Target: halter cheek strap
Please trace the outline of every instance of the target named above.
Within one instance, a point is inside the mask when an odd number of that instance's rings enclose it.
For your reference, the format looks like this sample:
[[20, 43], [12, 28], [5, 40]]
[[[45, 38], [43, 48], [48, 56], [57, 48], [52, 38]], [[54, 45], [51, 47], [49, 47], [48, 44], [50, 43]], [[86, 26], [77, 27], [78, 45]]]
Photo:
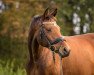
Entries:
[[51, 44], [46, 35], [43, 27], [42, 26], [40, 33], [40, 37], [43, 41], [44, 38], [46, 43], [47, 42], [49, 48], [51, 45]]

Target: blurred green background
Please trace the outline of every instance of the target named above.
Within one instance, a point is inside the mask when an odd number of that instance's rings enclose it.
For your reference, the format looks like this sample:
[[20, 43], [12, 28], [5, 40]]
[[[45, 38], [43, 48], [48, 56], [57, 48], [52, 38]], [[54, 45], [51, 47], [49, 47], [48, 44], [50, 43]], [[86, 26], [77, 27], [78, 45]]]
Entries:
[[56, 7], [58, 8], [58, 12], [56, 18], [57, 16], [57, 24], [61, 27], [61, 31], [62, 35], [73, 35], [82, 34], [90, 32], [94, 32], [94, 0], [0, 0], [0, 75], [26, 75], [25, 66], [26, 68], [26, 63], [27, 63], [29, 59], [29, 55], [27, 45], [28, 29], [29, 31], [30, 21], [31, 21], [33, 16], [37, 15], [41, 15], [47, 7], [52, 7], [50, 8]]

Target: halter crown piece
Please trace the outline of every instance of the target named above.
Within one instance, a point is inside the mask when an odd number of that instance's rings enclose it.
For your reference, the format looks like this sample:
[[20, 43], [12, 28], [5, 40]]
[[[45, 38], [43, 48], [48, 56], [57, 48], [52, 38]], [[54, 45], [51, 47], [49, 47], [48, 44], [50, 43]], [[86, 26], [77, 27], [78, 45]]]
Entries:
[[57, 26], [56, 22], [43, 22], [44, 26], [46, 24], [50, 24], [48, 25], [53, 24], [55, 26]]

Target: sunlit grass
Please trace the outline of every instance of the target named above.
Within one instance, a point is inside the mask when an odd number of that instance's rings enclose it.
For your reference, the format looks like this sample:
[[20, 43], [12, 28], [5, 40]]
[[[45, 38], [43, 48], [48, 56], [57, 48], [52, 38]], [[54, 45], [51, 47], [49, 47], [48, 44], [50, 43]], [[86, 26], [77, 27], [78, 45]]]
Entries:
[[26, 72], [24, 68], [19, 67], [15, 68], [14, 61], [10, 62], [11, 61], [7, 61], [5, 65], [4, 62], [0, 60], [0, 75], [26, 75]]

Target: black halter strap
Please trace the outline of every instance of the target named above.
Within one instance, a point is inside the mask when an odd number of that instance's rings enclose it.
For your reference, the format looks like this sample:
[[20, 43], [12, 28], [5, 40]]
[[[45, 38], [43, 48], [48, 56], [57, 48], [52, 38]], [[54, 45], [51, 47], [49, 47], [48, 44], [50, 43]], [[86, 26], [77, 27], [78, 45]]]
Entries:
[[[47, 42], [49, 49], [53, 52], [58, 53], [61, 58], [63, 58], [69, 56], [70, 51], [67, 50], [66, 47], [62, 48], [64, 49], [60, 51], [60, 49], [59, 47], [56, 51], [55, 48], [53, 45], [58, 43], [61, 42], [65, 41], [66, 40], [62, 37], [57, 38], [53, 41], [50, 41], [47, 37], [44, 30], [44, 27], [42, 25], [41, 30], [41, 34], [40, 32], [41, 37], [40, 35], [41, 39], [45, 39], [46, 43]], [[60, 45], [60, 47], [61, 47], [61, 46]], [[53, 54], [54, 56], [54, 53]]]

